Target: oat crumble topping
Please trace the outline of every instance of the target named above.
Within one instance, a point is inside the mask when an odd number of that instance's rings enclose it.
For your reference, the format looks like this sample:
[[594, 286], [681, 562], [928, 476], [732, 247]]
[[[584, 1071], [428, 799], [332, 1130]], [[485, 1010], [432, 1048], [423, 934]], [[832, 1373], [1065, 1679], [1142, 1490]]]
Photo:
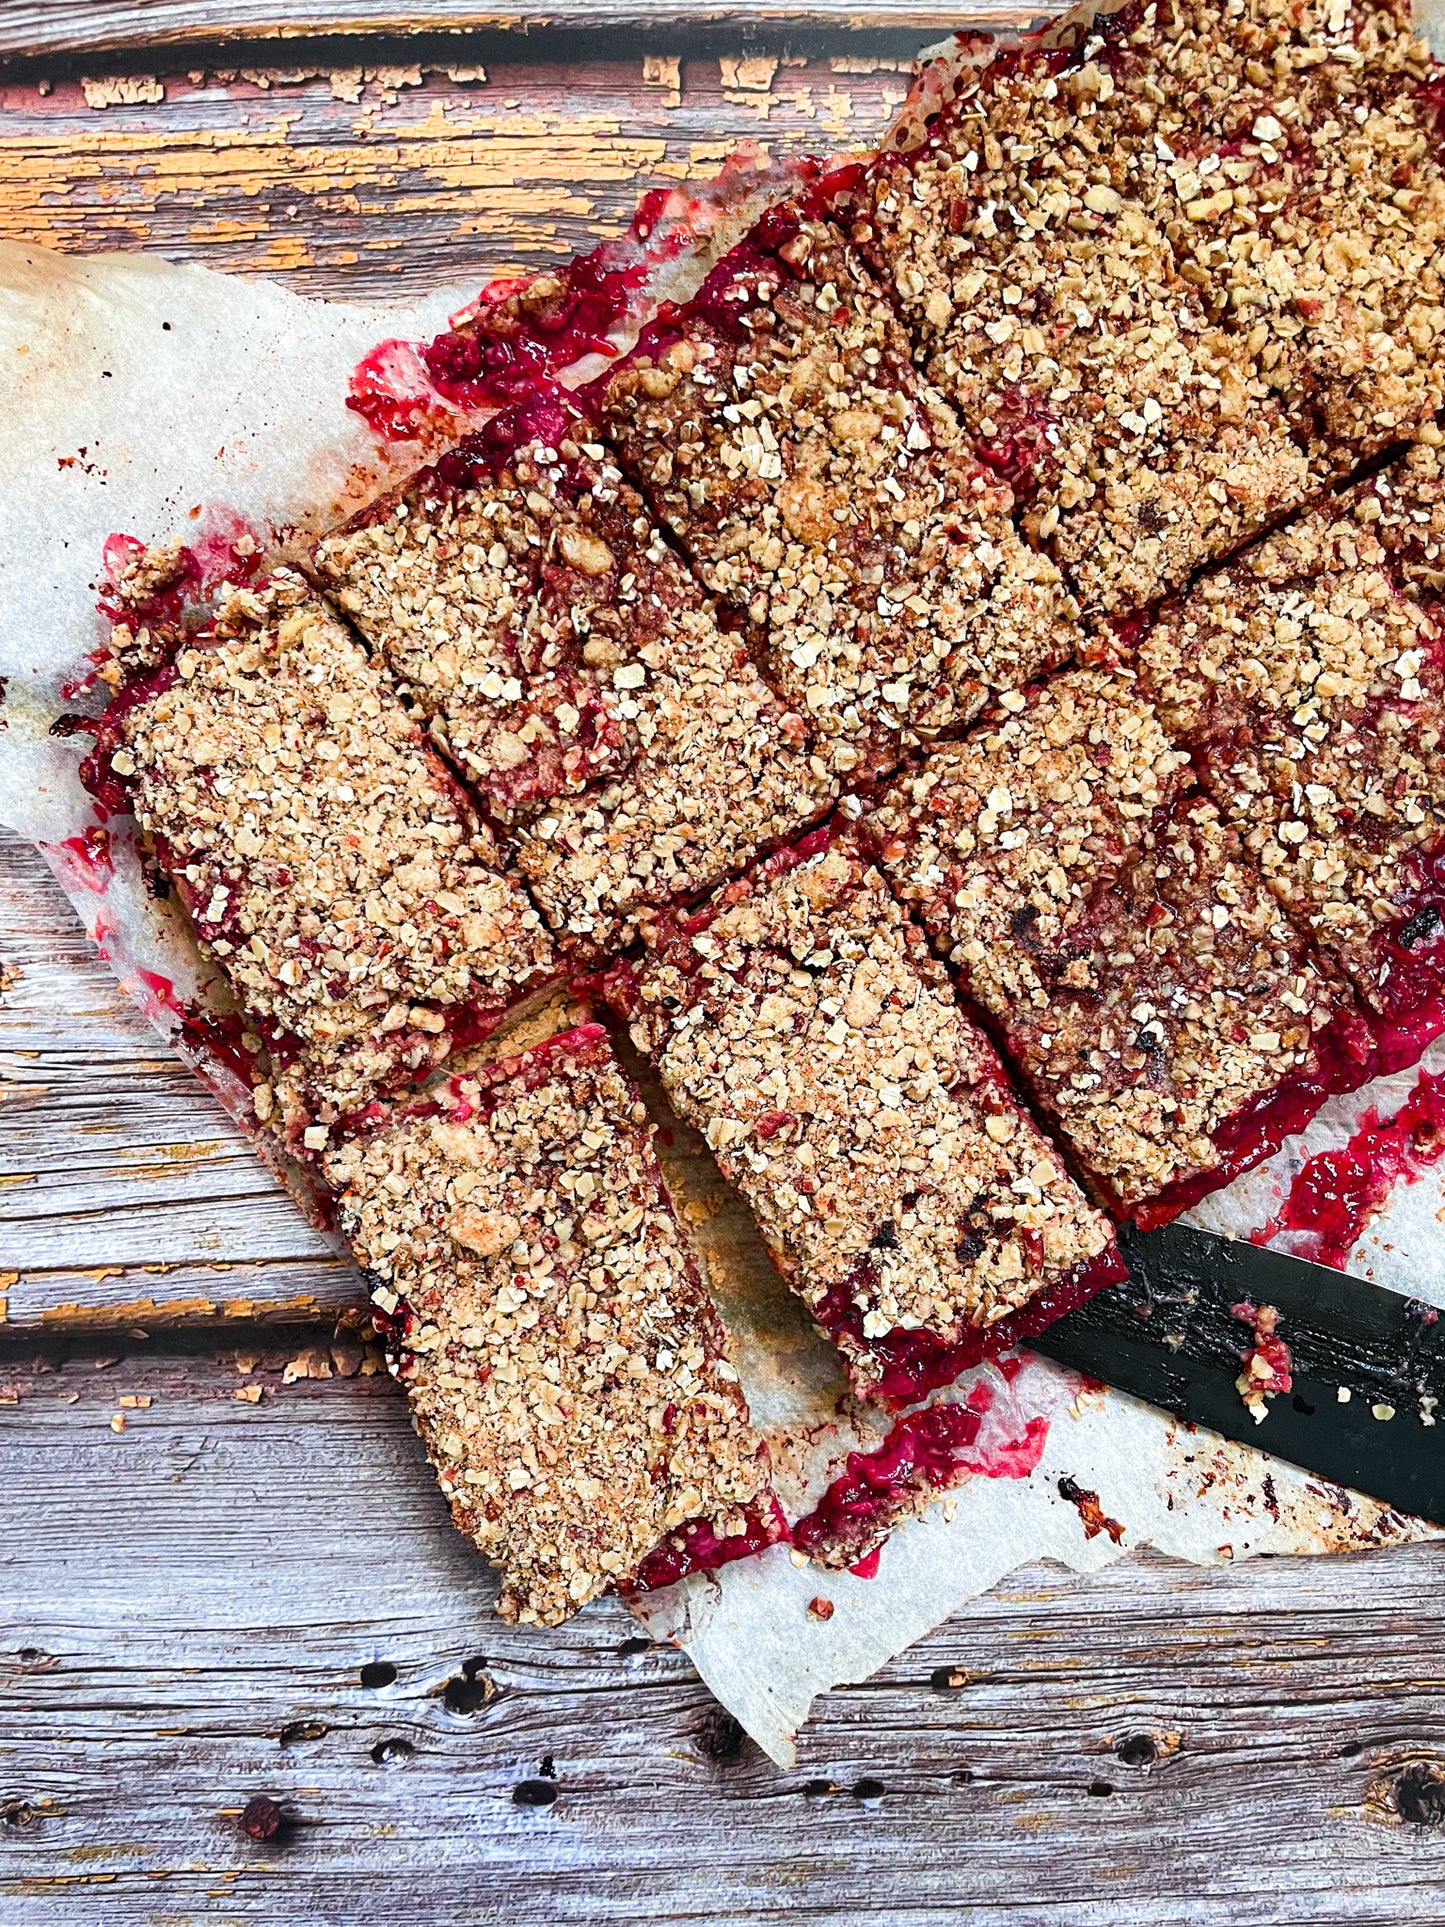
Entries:
[[1341, 992], [1321, 974], [1211, 802], [1195, 794], [1187, 757], [1171, 748], [1157, 716], [1126, 679], [1084, 669], [1055, 678], [1027, 707], [929, 759], [891, 793], [869, 823], [890, 876], [958, 969], [969, 992], [997, 1021], [1009, 1053], [1112, 1205], [1132, 1209], [1227, 1162], [1221, 1127], [1286, 1084], [1322, 1073], [1314, 1035], [1334, 1021]]
[[1007, 1316], [1053, 1280], [1106, 1250], [1112, 1238], [1014, 1098], [993, 1049], [957, 1007], [941, 967], [860, 850], [846, 836], [799, 863], [721, 892], [706, 914], [657, 938], [642, 968], [633, 1023], [633, 1039], [652, 1056], [673, 1105], [698, 1128], [750, 1206], [781, 1269], [814, 1314], [841, 1288], [862, 1315], [861, 1338], [834, 1331], [860, 1392], [877, 1381], [879, 1367], [867, 1343], [897, 1329], [926, 1331], [946, 1341]]
[[767, 1490], [767, 1454], [752, 1429], [720, 1324], [661, 1183], [643, 1103], [615, 1064], [603, 1030], [591, 1025], [497, 1069], [487, 1079], [458, 1078], [432, 1115], [396, 1115], [333, 1146], [324, 1165], [340, 1197], [340, 1223], [367, 1275], [392, 1362], [458, 1525], [501, 1573], [503, 1618], [553, 1626], [634, 1570], [664, 1536], [689, 1520], [710, 1519], [723, 1536], [745, 1530], [744, 1509]]
[[1219, 572], [1207, 576], [1135, 639], [1126, 631], [1126, 654], [1176, 740], [1196, 751], [1202, 780], [1233, 823], [1284, 905], [1306, 922], [1323, 950], [1346, 970], [1365, 999], [1388, 1014], [1395, 1000], [1381, 939], [1417, 911], [1424, 886], [1420, 863], [1440, 841], [1445, 820], [1445, 651], [1438, 628], [1421, 603], [1402, 591], [1399, 563], [1381, 533], [1393, 524], [1392, 546], [1408, 548], [1412, 529], [1412, 490], [1425, 465], [1407, 463], [1308, 514]]
[[659, 533], [644, 504], [565, 397], [546, 393], [494, 421], [314, 551], [319, 571], [494, 814], [519, 826], [517, 864], [553, 928], [571, 944], [599, 951], [628, 941], [638, 912], [701, 893], [766, 847], [787, 839], [827, 810], [835, 788], [806, 721], [776, 698], [751, 660], [745, 638], [720, 625], [714, 604]]
[[465, 800], [347, 630], [296, 576], [281, 570], [258, 590], [223, 590], [215, 631], [186, 645], [118, 717], [110, 766], [126, 785], [138, 821], [180, 891], [202, 945], [217, 958], [249, 1015], [263, 1029], [277, 1072], [254, 1093], [259, 1118], [315, 1127], [365, 1103], [381, 1087], [429, 1070], [462, 1041], [483, 1031], [552, 965], [551, 945], [526, 897], [495, 866], [494, 847]]
[[1051, 560], [1022, 543], [1010, 519], [1010, 489], [970, 456], [951, 412], [912, 367], [910, 344], [882, 290], [833, 225], [786, 207], [775, 210], [717, 268], [683, 311], [645, 331], [636, 349], [589, 391], [602, 427], [710, 588], [748, 612], [774, 682], [830, 742], [833, 768], [855, 777], [897, 759], [898, 741], [966, 720], [984, 705], [989, 689], [1013, 687], [1066, 659], [1073, 644], [1073, 609]]
[[1445, 207], [1427, 52], [1413, 39], [1406, 8], [1205, 0], [1200, 4], [1132, 5], [1063, 48], [1002, 55], [948, 105], [914, 153], [876, 165], [851, 209], [853, 237], [895, 293], [932, 382], [958, 407], [981, 455], [1012, 480], [1026, 502], [1025, 527], [1052, 546], [1086, 605], [1115, 612], [1149, 601], [1418, 424], [1445, 400], [1436, 343], [1445, 330], [1438, 253]]

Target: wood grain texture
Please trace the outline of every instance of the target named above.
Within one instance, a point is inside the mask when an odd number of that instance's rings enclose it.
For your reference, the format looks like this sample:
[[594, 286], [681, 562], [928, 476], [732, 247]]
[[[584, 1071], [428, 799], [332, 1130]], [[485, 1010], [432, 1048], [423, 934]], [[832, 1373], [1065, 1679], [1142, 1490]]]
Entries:
[[1037, 16], [1028, 10], [1002, 6], [969, 8], [909, 4], [909, 0], [696, 0], [686, 5], [664, 0], [539, 0], [528, 6], [476, 5], [464, 0], [434, 0], [425, 7], [409, 8], [390, 0], [351, 0], [340, 6], [309, 0], [144, 0], [10, 0], [0, 11], [0, 58], [240, 39], [294, 40], [320, 33], [413, 36], [442, 32], [512, 31], [526, 33], [557, 27], [618, 28], [653, 31], [686, 25], [771, 31], [826, 27], [839, 34], [879, 28], [938, 35], [952, 30], [961, 18], [1011, 24]]
[[300, 292], [359, 299], [487, 280], [493, 273], [536, 270], [624, 230], [641, 193], [655, 184], [704, 183], [744, 140], [766, 161], [806, 152], [830, 154], [878, 139], [908, 90], [908, 61], [923, 35], [909, 35], [894, 55], [845, 56], [764, 54], [685, 57], [658, 38], [656, 55], [679, 62], [647, 81], [642, 50], [601, 52], [566, 66], [519, 43], [506, 58], [485, 62], [486, 82], [451, 77], [471, 70], [455, 48], [416, 66], [344, 67], [301, 59], [288, 80], [240, 55], [236, 66], [159, 72], [151, 83], [162, 97], [95, 108], [78, 78], [62, 78], [43, 96], [34, 82], [0, 82], [0, 237], [64, 250], [149, 249], [234, 272], [274, 274]]
[[0, 1252], [0, 1294], [8, 1303], [8, 1332], [52, 1324], [126, 1327], [258, 1317], [313, 1320], [360, 1305], [360, 1283], [352, 1267], [337, 1258], [259, 1161], [217, 1102], [122, 996], [37, 852], [7, 833], [0, 837]]
[[[1438, 1667], [1445, 1547], [1345, 1561], [1274, 1562], [1209, 1574], [1151, 1559], [1080, 1583], [1040, 1569], [1018, 1575], [866, 1684], [820, 1701], [795, 1771], [777, 1770], [716, 1710], [678, 1653], [637, 1647], [635, 1623], [608, 1601], [547, 1636], [506, 1628], [486, 1614], [491, 1585], [448, 1525], [395, 1390], [383, 1376], [281, 1384], [273, 1362], [242, 1379], [231, 1364], [140, 1351], [99, 1370], [81, 1353], [42, 1373], [13, 1361], [1, 1422], [8, 1560], [0, 1622], [0, 1916], [9, 1927], [96, 1927], [97, 1921], [301, 1923], [691, 1921], [924, 1923], [967, 1909], [976, 1923], [1437, 1922], [1445, 1850], [1427, 1788], [1441, 1752]], [[271, 1843], [246, 1839], [238, 1815], [258, 1793], [280, 1799], [293, 1824]], [[394, 1684], [364, 1687], [362, 1666], [395, 1667]], [[110, 1431], [119, 1395], [151, 1397]], [[233, 1390], [260, 1381], [260, 1403], [238, 1404]]]

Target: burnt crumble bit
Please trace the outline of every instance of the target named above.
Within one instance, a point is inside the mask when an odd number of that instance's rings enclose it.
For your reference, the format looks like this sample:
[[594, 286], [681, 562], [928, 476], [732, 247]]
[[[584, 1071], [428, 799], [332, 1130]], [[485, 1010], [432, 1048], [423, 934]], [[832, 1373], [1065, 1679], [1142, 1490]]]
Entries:
[[778, 1536], [765, 1449], [752, 1429], [718, 1318], [662, 1184], [643, 1103], [616, 1065], [603, 1028], [587, 1024], [476, 1077], [454, 1077], [433, 1102], [399, 1108], [332, 1144], [322, 1164], [339, 1197], [339, 1222], [371, 1284], [376, 1319], [457, 1525], [501, 1573], [500, 1613], [509, 1620], [554, 1626], [607, 1588], [626, 1583], [660, 1546], [669, 1579], [700, 1562], [716, 1564]]
[[516, 860], [549, 922], [569, 946], [596, 951], [624, 943], [640, 911], [699, 894], [767, 846], [786, 840], [827, 810], [834, 789], [805, 719], [778, 700], [755, 668], [745, 639], [720, 623], [713, 602], [662, 538], [645, 505], [560, 391], [543, 391], [498, 418], [314, 550], [315, 565], [445, 749], [498, 818], [516, 827]]
[[950, 1381], [968, 1364], [1017, 1335], [1020, 1317], [1057, 1315], [1071, 1290], [1087, 1294], [1115, 1274], [1113, 1237], [1018, 1104], [992, 1047], [957, 1007], [942, 969], [852, 837], [819, 834], [718, 894], [697, 916], [654, 931], [635, 987], [631, 1034], [653, 1061], [678, 1113], [697, 1127], [751, 1208], [773, 1256], [822, 1329], [840, 1346], [859, 1395], [901, 1399]]
[[1438, 941], [1445, 886], [1440, 850], [1445, 832], [1445, 644], [1436, 618], [1400, 587], [1401, 549], [1412, 537], [1411, 471], [1407, 463], [1312, 512], [1196, 586], [1122, 647], [1175, 739], [1194, 751], [1202, 782], [1235, 826], [1282, 903], [1307, 926], [1323, 953], [1348, 975], [1376, 1018], [1384, 1061], [1409, 1062], [1445, 1021], [1445, 947]]
[[1348, 994], [1322, 973], [1212, 803], [1196, 793], [1187, 756], [1172, 746], [1154, 710], [1125, 676], [1084, 669], [1052, 679], [1028, 704], [934, 754], [884, 798], [867, 825], [897, 891], [915, 905], [968, 992], [997, 1024], [1006, 1049], [1112, 1209], [1158, 1223], [1268, 1154], [1288, 1130], [1298, 1129], [1331, 1091], [1364, 1081], [1372, 1062], [1369, 1035]]
[[554, 966], [552, 946], [526, 897], [496, 867], [491, 842], [462, 794], [348, 631], [298, 577], [280, 570], [257, 589], [222, 589], [214, 629], [187, 643], [152, 678], [123, 690], [104, 719], [92, 767], [98, 788], [125, 800], [189, 911], [199, 941], [221, 966], [248, 1017], [264, 1037], [276, 1074], [254, 1092], [258, 1118], [324, 1141], [326, 1123], [365, 1104], [380, 1088], [426, 1072], [455, 1049], [482, 1036]]
[[775, 209], [714, 269], [692, 302], [646, 328], [634, 350], [585, 392], [586, 403], [710, 588], [746, 611], [772, 680], [826, 738], [834, 770], [859, 779], [897, 760], [901, 743], [971, 718], [993, 690], [1013, 687], [1068, 658], [1075, 612], [1050, 559], [1024, 545], [1013, 526], [1009, 485], [971, 455], [951, 411], [912, 366], [910, 345], [884, 292], [835, 226], [794, 204]]
[[[1032, 538], [1049, 543], [1086, 607], [1129, 609], [1180, 583], [1202, 561], [1230, 550], [1311, 490], [1309, 465], [1251, 353], [1180, 269], [1171, 231], [1177, 211], [1153, 204], [1154, 124], [1168, 112], [1152, 79], [1135, 96], [1112, 74], [1101, 32], [1071, 48], [1005, 54], [960, 90], [912, 153], [883, 156], [852, 197], [852, 235], [896, 298], [932, 384], [958, 409], [978, 456], [1012, 484]], [[1151, 7], [1145, 41], [1169, 30]]]

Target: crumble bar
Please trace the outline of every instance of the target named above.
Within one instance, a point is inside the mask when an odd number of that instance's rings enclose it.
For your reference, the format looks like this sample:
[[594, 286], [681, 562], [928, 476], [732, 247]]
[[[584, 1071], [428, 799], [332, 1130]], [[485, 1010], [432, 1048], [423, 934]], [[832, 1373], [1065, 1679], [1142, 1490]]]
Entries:
[[1445, 948], [1441, 943], [1445, 874], [1439, 859], [1445, 823], [1445, 640], [1423, 604], [1402, 589], [1403, 550], [1425, 531], [1412, 520], [1412, 493], [1421, 469], [1406, 463], [1307, 514], [1161, 610], [1153, 623], [1128, 624], [1105, 648], [1123, 649], [1174, 739], [1194, 751], [1203, 783], [1235, 826], [1282, 903], [1301, 921], [1374, 1011], [1385, 1060], [1406, 1061], [1444, 1024]]
[[1083, 669], [1052, 679], [1028, 705], [930, 757], [886, 796], [868, 824], [890, 878], [998, 1028], [1004, 1047], [1112, 1210], [1157, 1224], [1269, 1154], [1288, 1131], [1299, 1129], [1332, 1091], [1363, 1083], [1372, 1063], [1369, 1033], [1346, 992], [1323, 975], [1211, 802], [1195, 793], [1187, 756], [1172, 747], [1157, 715], [1126, 678]]
[[585, 392], [601, 426], [711, 589], [746, 610], [774, 683], [830, 741], [832, 766], [857, 780], [897, 759], [899, 740], [947, 727], [978, 713], [991, 689], [1013, 687], [1068, 658], [1075, 612], [1050, 558], [1025, 546], [1012, 526], [1010, 489], [970, 455], [952, 413], [912, 367], [910, 346], [882, 289], [833, 225], [787, 204], [772, 211], [717, 265], [691, 303], [645, 328], [636, 348]]
[[634, 1040], [649, 1054], [678, 1113], [697, 1127], [752, 1210], [773, 1256], [822, 1329], [840, 1346], [859, 1394], [907, 1398], [950, 1380], [987, 1350], [1041, 1326], [1118, 1274], [1112, 1236], [1018, 1104], [992, 1047], [954, 1002], [945, 973], [852, 838], [823, 831], [721, 892], [694, 918], [654, 932], [630, 1004]]
[[682, 1571], [690, 1526], [705, 1531], [724, 1561], [776, 1538], [765, 1449], [752, 1429], [718, 1318], [663, 1187], [643, 1103], [615, 1063], [604, 1029], [586, 1024], [476, 1077], [454, 1077], [436, 1102], [401, 1109], [335, 1143], [322, 1165], [339, 1198], [339, 1223], [368, 1279], [378, 1324], [457, 1525], [501, 1573], [504, 1618], [554, 1626], [610, 1586], [623, 1585], [663, 1546]]
[[190, 913], [199, 941], [215, 957], [266, 1043], [275, 1074], [254, 1091], [258, 1118], [319, 1132], [338, 1115], [361, 1107], [381, 1088], [425, 1072], [462, 1045], [488, 1034], [506, 1009], [553, 970], [552, 946], [525, 895], [495, 867], [493, 844], [457, 786], [347, 630], [298, 577], [280, 570], [258, 589], [222, 589], [214, 629], [178, 646], [171, 661], [117, 696], [102, 723], [96, 761], [123, 793]]
[[720, 625], [714, 604], [660, 535], [643, 502], [560, 391], [543, 391], [495, 420], [314, 549], [314, 565], [493, 814], [516, 827], [516, 863], [552, 927], [567, 943], [595, 951], [625, 943], [644, 910], [698, 895], [763, 849], [792, 837], [829, 808], [834, 784], [812, 749], [810, 725], [776, 698], [751, 660], [745, 638]]

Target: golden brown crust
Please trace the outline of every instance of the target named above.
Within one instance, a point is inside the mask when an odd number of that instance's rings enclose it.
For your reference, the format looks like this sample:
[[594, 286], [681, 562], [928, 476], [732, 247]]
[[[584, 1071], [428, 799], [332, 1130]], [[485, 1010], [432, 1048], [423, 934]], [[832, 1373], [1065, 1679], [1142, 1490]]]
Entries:
[[525, 895], [499, 871], [489, 835], [349, 632], [298, 579], [283, 570], [259, 591], [223, 591], [217, 634], [178, 652], [174, 680], [123, 711], [111, 767], [126, 782], [141, 829], [158, 843], [203, 941], [274, 1048], [275, 1076], [256, 1090], [257, 1116], [316, 1127], [446, 1058], [458, 1037], [483, 1031], [553, 964], [552, 947]]
[[806, 1304], [817, 1313], [841, 1289], [861, 1318], [861, 1340], [829, 1327], [847, 1352], [856, 1385], [866, 1390], [879, 1372], [866, 1342], [901, 1327], [951, 1341], [1009, 1314], [1045, 1286], [1106, 1249], [1110, 1235], [1017, 1103], [990, 1044], [960, 1011], [941, 970], [875, 870], [847, 838], [746, 890], [730, 885], [709, 922], [660, 942], [642, 967], [633, 1038], [653, 1059], [673, 1104], [700, 1131], [753, 1210], [770, 1248]]
[[744, 1530], [743, 1509], [767, 1489], [767, 1464], [726, 1350], [720, 1323], [661, 1183], [644, 1108], [596, 1026], [570, 1034], [484, 1081], [457, 1079], [434, 1115], [397, 1117], [335, 1146], [324, 1166], [340, 1197], [340, 1223], [368, 1277], [391, 1357], [457, 1523], [501, 1573], [503, 1617], [552, 1626], [631, 1573], [666, 1535], [691, 1519], [709, 1519], [721, 1535]]

